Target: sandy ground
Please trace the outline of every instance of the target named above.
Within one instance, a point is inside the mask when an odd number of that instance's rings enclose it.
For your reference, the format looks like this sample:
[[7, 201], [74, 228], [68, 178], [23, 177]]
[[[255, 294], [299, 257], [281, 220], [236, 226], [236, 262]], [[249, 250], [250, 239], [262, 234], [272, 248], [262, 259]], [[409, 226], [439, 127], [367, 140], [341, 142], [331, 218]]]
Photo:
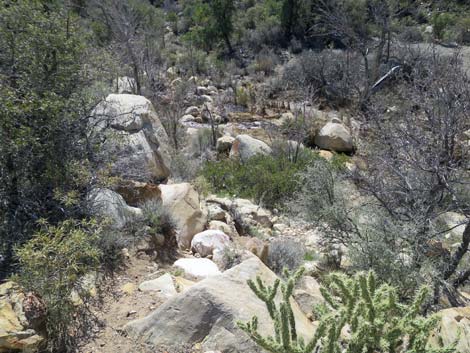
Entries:
[[[125, 335], [121, 329], [124, 325], [132, 320], [145, 317], [164, 302], [157, 294], [147, 292], [143, 293], [137, 289], [139, 284], [146, 280], [157, 278], [168, 270], [158, 265], [147, 257], [140, 258], [132, 256], [129, 260], [125, 269], [116, 275], [114, 279], [109, 281], [108, 289], [100, 295], [102, 299], [102, 304], [94, 310], [100, 324], [93, 332], [89, 341], [83, 343], [78, 349], [78, 353], [187, 353], [198, 352], [197, 349], [186, 348], [168, 350], [164, 347], [154, 348], [149, 347]], [[123, 286], [130, 287], [134, 286], [134, 290], [126, 291], [121, 290]]]

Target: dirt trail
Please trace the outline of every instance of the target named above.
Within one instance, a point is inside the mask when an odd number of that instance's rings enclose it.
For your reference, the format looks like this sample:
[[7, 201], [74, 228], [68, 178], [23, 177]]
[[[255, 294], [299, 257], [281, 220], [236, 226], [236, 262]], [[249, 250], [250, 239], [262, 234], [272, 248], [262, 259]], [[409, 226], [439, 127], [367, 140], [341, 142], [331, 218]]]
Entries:
[[[168, 350], [162, 347], [158, 349], [148, 347], [123, 334], [121, 328], [127, 323], [135, 319], [142, 318], [146, 316], [156, 309], [163, 301], [157, 294], [149, 292], [144, 293], [139, 291], [138, 287], [143, 281], [156, 278], [162, 274], [167, 272], [168, 268], [163, 268], [148, 258], [140, 258], [133, 256], [127, 261], [126, 269], [116, 275], [114, 282], [110, 285], [110, 289], [101, 294], [103, 302], [102, 306], [96, 310], [96, 314], [102, 325], [93, 332], [94, 336], [89, 342], [85, 342], [79, 349], [79, 353], [183, 353], [182, 351], [176, 352]], [[189, 349], [184, 352], [190, 352]]]

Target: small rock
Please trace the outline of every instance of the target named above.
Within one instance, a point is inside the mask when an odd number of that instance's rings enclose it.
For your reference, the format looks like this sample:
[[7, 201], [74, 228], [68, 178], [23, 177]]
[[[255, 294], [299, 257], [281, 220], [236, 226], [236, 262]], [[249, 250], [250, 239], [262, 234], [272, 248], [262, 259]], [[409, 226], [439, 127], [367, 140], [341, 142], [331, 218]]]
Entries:
[[186, 249], [190, 247], [193, 236], [203, 230], [207, 221], [207, 216], [206, 211], [200, 208], [199, 195], [195, 189], [188, 183], [181, 183], [183, 184], [159, 185], [162, 192], [163, 207], [167, 209], [173, 217], [177, 230], [177, 239], [179, 247], [183, 249]]
[[207, 203], [208, 220], [226, 221], [226, 213], [218, 204], [212, 203]]
[[221, 221], [213, 220], [214, 221], [210, 221], [209, 224], [208, 228], [211, 230], [215, 230], [220, 231], [232, 237], [238, 235], [236, 232], [236, 229]]
[[224, 135], [217, 140], [217, 142], [216, 146], [217, 152], [222, 153], [229, 152], [232, 147], [233, 143], [235, 140], [234, 138], [228, 135]]
[[127, 248], [123, 248], [121, 251], [123, 257], [127, 259], [131, 258], [130, 257], [130, 254], [128, 249]]
[[143, 282], [138, 287], [140, 291], [145, 292], [158, 292], [161, 296], [165, 298], [169, 298], [177, 294], [177, 292], [174, 285], [173, 280], [170, 274], [166, 273], [156, 279]]
[[213, 101], [212, 97], [211, 97], [207, 95], [201, 95], [200, 97], [203, 102], [212, 103]]
[[273, 225], [273, 230], [279, 232], [279, 233], [283, 233], [288, 227], [287, 225], [281, 223], [277, 223]]
[[192, 122], [196, 119], [195, 118], [193, 115], [189, 114], [185, 114], [185, 115], [181, 117], [180, 122], [183, 123]]
[[303, 276], [299, 281], [297, 287], [294, 291], [294, 297], [301, 309], [305, 314], [311, 313], [314, 305], [324, 303], [325, 301], [320, 291], [320, 285], [313, 277], [307, 276]]
[[218, 92], [217, 88], [215, 86], [211, 85], [207, 87], [208, 93], [210, 95], [216, 95]]
[[121, 291], [126, 294], [129, 295], [133, 294], [137, 288], [135, 284], [133, 283], [127, 283], [122, 286], [121, 287]]
[[196, 106], [189, 106], [185, 111], [185, 115], [199, 116], [200, 114], [200, 109]]
[[332, 152], [325, 150], [320, 150], [318, 154], [319, 154], [319, 156], [327, 160], [328, 161], [330, 161], [333, 157], [334, 156]]
[[266, 155], [270, 154], [272, 151], [270, 147], [267, 144], [248, 135], [238, 135], [233, 142], [232, 147], [230, 153], [230, 157], [240, 158], [242, 160], [247, 160], [252, 157], [259, 154]]
[[122, 181], [118, 186], [115, 191], [120, 194], [124, 199], [127, 204], [134, 207], [140, 207], [144, 202], [150, 201], [161, 202], [161, 191], [159, 188], [159, 186], [151, 183], [132, 181]]
[[209, 91], [209, 89], [203, 86], [198, 86], [196, 89], [196, 94], [201, 96], [206, 95], [208, 95]]
[[197, 259], [195, 258], [184, 258], [176, 261], [173, 266], [182, 270], [189, 276], [198, 280], [213, 276], [221, 273], [216, 264], [212, 261], [208, 259], [204, 258]]
[[31, 293], [26, 294], [13, 282], [9, 281], [0, 285], [0, 352], [36, 352], [45, 339], [35, 330], [40, 328], [44, 323], [46, 316], [46, 308], [44, 302], [38, 297]]
[[134, 315], [138, 312], [134, 310], [132, 310], [128, 312], [126, 316], [129, 317]]

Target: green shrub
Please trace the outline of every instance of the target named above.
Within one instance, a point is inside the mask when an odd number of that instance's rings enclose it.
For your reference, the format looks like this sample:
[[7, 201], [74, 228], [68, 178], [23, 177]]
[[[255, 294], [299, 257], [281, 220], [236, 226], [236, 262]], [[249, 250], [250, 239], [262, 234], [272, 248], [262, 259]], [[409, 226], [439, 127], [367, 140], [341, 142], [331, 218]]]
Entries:
[[177, 242], [175, 228], [175, 222], [168, 209], [163, 207], [161, 201], [150, 200], [141, 205], [143, 213], [143, 220], [136, 225], [144, 230], [144, 234], [147, 238], [148, 244], [148, 251], [155, 254], [158, 259], [163, 262], [171, 262], [175, 260], [177, 255]]
[[258, 155], [242, 163], [237, 160], [227, 159], [219, 161], [211, 161], [206, 163], [203, 167], [201, 173], [210, 184], [213, 192], [234, 195], [238, 197], [253, 199], [256, 203], [261, 203], [268, 208], [283, 208], [283, 202], [291, 197], [299, 188], [299, 180], [298, 173], [306, 169], [311, 160], [315, 159], [315, 155], [306, 151], [295, 163], [285, 155], [275, 156], [270, 156]]
[[240, 87], [236, 89], [235, 94], [235, 98], [236, 104], [237, 104], [244, 107], [249, 107], [250, 101], [251, 101], [249, 92], [245, 88], [241, 87]]
[[455, 22], [455, 17], [453, 14], [444, 12], [444, 13], [435, 14], [432, 18], [433, 31], [435, 36], [439, 39], [443, 39], [446, 30], [448, 30]]
[[[372, 352], [376, 353], [401, 352], [413, 353], [440, 352], [455, 352], [455, 344], [451, 346], [430, 348], [427, 343], [431, 332], [440, 320], [437, 316], [424, 317], [420, 315], [421, 309], [429, 294], [429, 290], [426, 286], [417, 292], [411, 304], [400, 303], [395, 288], [386, 284], [378, 285], [374, 272], [356, 274], [353, 278], [337, 273], [331, 274], [328, 279], [329, 286], [320, 289], [327, 304], [319, 312], [320, 322], [312, 339], [308, 342], [297, 336], [294, 316], [290, 301], [296, 281], [302, 276], [303, 268], [292, 274], [286, 271], [287, 280], [282, 283], [278, 280], [271, 286], [267, 285], [258, 277], [256, 282], [249, 280], [248, 284], [253, 291], [266, 305], [274, 325], [274, 336], [263, 337], [258, 331], [258, 320], [255, 315], [249, 323], [238, 323], [239, 327], [249, 335], [255, 343], [267, 351], [274, 353], [337, 353], [342, 352], [355, 353]], [[279, 305], [274, 301], [280, 287], [282, 300]], [[342, 330], [347, 326], [351, 334], [344, 335]]]
[[42, 230], [35, 234], [32, 239], [16, 250], [16, 254], [19, 265], [19, 271], [14, 279], [27, 291], [31, 291], [42, 297], [47, 307], [47, 328], [49, 348], [52, 351], [66, 352], [75, 347], [77, 339], [88, 332], [89, 317], [87, 307], [91, 294], [88, 285], [82, 281], [84, 276], [97, 270], [101, 253], [96, 244], [102, 228], [94, 221], [84, 222], [68, 220], [54, 226], [42, 221]]
[[459, 42], [466, 45], [470, 44], [470, 17], [466, 16], [464, 17], [463, 17], [458, 21], [457, 26], [459, 33]]

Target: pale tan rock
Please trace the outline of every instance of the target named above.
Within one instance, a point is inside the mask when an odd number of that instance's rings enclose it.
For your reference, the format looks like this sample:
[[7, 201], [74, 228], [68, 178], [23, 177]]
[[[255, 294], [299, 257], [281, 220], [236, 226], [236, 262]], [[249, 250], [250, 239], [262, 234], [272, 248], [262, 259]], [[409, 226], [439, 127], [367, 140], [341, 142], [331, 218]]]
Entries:
[[[452, 308], [443, 310], [437, 313], [442, 318], [437, 329], [432, 335], [429, 342], [434, 346], [438, 347], [438, 342], [441, 338], [444, 345], [450, 345], [459, 337], [458, 343], [456, 348], [456, 352], [463, 353], [470, 353], [470, 307], [460, 307], [456, 308]], [[460, 337], [458, 336], [460, 331]]]
[[[235, 353], [258, 353], [263, 352], [245, 333], [238, 328], [236, 321], [246, 322], [256, 315], [259, 323], [258, 329], [262, 335], [273, 335], [273, 325], [265, 305], [262, 301], [258, 299], [246, 283], [249, 278], [253, 280], [258, 276], [270, 286], [278, 277], [258, 259], [253, 257], [219, 275], [205, 279], [164, 303], [148, 316], [143, 319], [132, 321], [123, 328], [130, 336], [141, 339], [146, 343], [154, 347], [179, 344], [195, 344], [201, 341], [203, 350], [216, 350]], [[292, 305], [298, 334], [306, 340], [310, 339], [315, 331], [315, 327], [302, 312], [294, 299]], [[280, 296], [275, 299], [279, 302]]]
[[352, 137], [348, 129], [342, 124], [335, 122], [329, 122], [323, 127], [315, 137], [315, 144], [322, 149], [330, 150], [338, 152], [350, 152], [354, 149]]
[[160, 185], [162, 196], [163, 207], [169, 211], [176, 224], [178, 246], [183, 249], [189, 249], [194, 235], [204, 230], [207, 220], [207, 212], [200, 207], [199, 195], [189, 183], [180, 183], [182, 184]]
[[37, 297], [32, 294], [24, 294], [19, 287], [15, 283], [10, 281], [0, 285], [0, 352], [9, 352], [13, 351], [30, 352], [36, 352], [45, 341], [45, 337], [41, 336], [36, 330], [42, 326], [45, 321], [46, 310], [43, 302]]

